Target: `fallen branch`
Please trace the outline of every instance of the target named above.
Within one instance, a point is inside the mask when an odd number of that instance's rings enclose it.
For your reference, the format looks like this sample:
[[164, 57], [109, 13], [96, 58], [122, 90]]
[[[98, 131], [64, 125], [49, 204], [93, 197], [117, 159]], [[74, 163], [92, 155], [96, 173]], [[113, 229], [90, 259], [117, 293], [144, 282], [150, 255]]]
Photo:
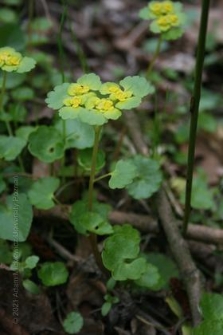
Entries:
[[[114, 224], [122, 224], [127, 223], [131, 224], [142, 232], [155, 234], [159, 233], [159, 227], [157, 218], [147, 215], [137, 214], [130, 212], [126, 212], [113, 210], [109, 215], [109, 220]], [[218, 246], [223, 245], [223, 230], [219, 229], [190, 223], [189, 225], [186, 237], [189, 241], [190, 240], [201, 242], [208, 244], [213, 244]], [[68, 215], [70, 210], [70, 206], [63, 206], [58, 205], [53, 208], [49, 210], [39, 210], [35, 209], [34, 213], [35, 217], [44, 217], [67, 221], [69, 220]], [[180, 227], [183, 222], [176, 220], [177, 225]]]
[[164, 231], [168, 241], [169, 246], [180, 271], [182, 278], [184, 282], [188, 297], [192, 317], [193, 325], [199, 324], [201, 317], [199, 310], [199, 304], [201, 292], [201, 277], [200, 273], [195, 264], [191, 256], [188, 245], [182, 236], [176, 222], [176, 220], [173, 215], [171, 208], [165, 193], [163, 189], [158, 192], [156, 200], [158, 212], [159, 217]]

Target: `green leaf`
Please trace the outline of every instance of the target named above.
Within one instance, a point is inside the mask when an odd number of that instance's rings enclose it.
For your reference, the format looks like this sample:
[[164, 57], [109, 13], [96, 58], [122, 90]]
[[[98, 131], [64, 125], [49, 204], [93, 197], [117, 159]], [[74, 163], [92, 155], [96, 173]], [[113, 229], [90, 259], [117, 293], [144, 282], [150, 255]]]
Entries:
[[64, 321], [63, 322], [63, 327], [66, 332], [66, 333], [71, 334], [76, 334], [80, 331], [83, 326], [84, 320], [83, 322], [83, 318], [80, 313], [76, 312], [70, 312], [66, 317]]
[[102, 254], [103, 263], [106, 268], [112, 271], [112, 275], [115, 280], [139, 279], [141, 275], [145, 270], [146, 265], [146, 261], [143, 257], [138, 258], [139, 250], [140, 236], [138, 231], [129, 225], [123, 225], [122, 227], [116, 226], [114, 228], [114, 233], [105, 240], [104, 247]]
[[[88, 212], [88, 199], [83, 199], [85, 200], [80, 200], [74, 203], [72, 207], [71, 206], [71, 211], [69, 217], [71, 223], [80, 234], [86, 234], [93, 229], [98, 235], [98, 226], [100, 226], [99, 232], [104, 229], [105, 234], [109, 234], [113, 232], [113, 229], [107, 221], [108, 217], [108, 214], [111, 209], [109, 205], [100, 203], [96, 201], [93, 201], [92, 212]], [[87, 218], [86, 216], [87, 213]]]
[[142, 98], [149, 94], [155, 93], [154, 92], [154, 88], [145, 78], [138, 76], [132, 76], [134, 77], [129, 76], [120, 81], [120, 85], [126, 90], [128, 91], [132, 91], [135, 96], [138, 97]]
[[[87, 171], [90, 171], [91, 169], [92, 163], [91, 165], [92, 159], [92, 149], [85, 149], [80, 151], [79, 150], [78, 159], [78, 164]], [[100, 171], [103, 167], [105, 164], [105, 153], [101, 150], [99, 150], [98, 153], [96, 161], [96, 171]]]
[[29, 87], [24, 86], [22, 87], [17, 88], [12, 91], [12, 95], [13, 99], [20, 101], [24, 101], [33, 99], [34, 97], [34, 93], [33, 89]]
[[18, 73], [23, 73], [28, 72], [35, 67], [36, 63], [36, 62], [33, 58], [27, 57], [23, 57], [21, 61], [17, 70], [15, 71]]
[[41, 209], [49, 209], [53, 207], [54, 207], [54, 203], [53, 199], [54, 197], [54, 193], [59, 186], [60, 182], [61, 181], [57, 178], [53, 177], [46, 177], [40, 179], [32, 184], [31, 188], [28, 192], [28, 196], [30, 201], [36, 208]]
[[38, 158], [40, 160], [44, 162], [49, 163], [53, 162], [58, 159], [62, 158], [64, 153], [64, 142], [61, 133], [53, 127], [41, 126], [39, 127], [38, 127], [36, 131], [32, 133], [31, 134], [29, 138], [29, 145], [28, 147], [31, 154]]
[[17, 137], [22, 139], [27, 142], [30, 134], [36, 130], [36, 128], [32, 126], [23, 126], [18, 128], [17, 128], [15, 132], [15, 133]]
[[15, 159], [21, 152], [24, 147], [25, 147], [26, 143], [26, 141], [18, 137], [11, 136], [7, 136], [1, 135], [0, 138], [0, 158], [4, 158], [7, 161], [11, 161]]
[[223, 296], [219, 294], [215, 293], [203, 293], [201, 300], [200, 305], [204, 319], [213, 319], [211, 320], [223, 319]]
[[138, 107], [141, 103], [141, 98], [139, 97], [133, 97], [129, 98], [125, 101], [121, 101], [115, 104], [117, 105], [114, 105], [118, 108], [122, 109], [126, 109], [127, 110], [132, 109]]
[[150, 253], [145, 255], [147, 262], [149, 262], [149, 265], [153, 265], [158, 271], [159, 277], [159, 279], [152, 289], [154, 290], [167, 289], [169, 285], [169, 282], [170, 278], [175, 277], [179, 277], [179, 273], [175, 264], [170, 258], [162, 254], [156, 253], [151, 253], [153, 252]]
[[24, 288], [29, 292], [32, 294], [40, 294], [41, 292], [39, 287], [32, 281], [28, 279], [23, 280], [23, 284], [22, 282]]
[[113, 278], [118, 281], [132, 280], [136, 280], [140, 278], [145, 271], [146, 267], [146, 260], [142, 256], [131, 261], [127, 260], [127, 259], [121, 263], [121, 262], [117, 264], [114, 268], [112, 272]]
[[24, 194], [16, 192], [12, 195], [7, 197], [5, 205], [0, 205], [0, 238], [8, 240], [21, 242], [25, 241], [29, 233], [31, 227], [32, 217], [32, 207], [25, 194]]
[[181, 27], [177, 27], [175, 28], [171, 28], [171, 29], [167, 31], [162, 34], [163, 39], [168, 40], [174, 40], [179, 38], [183, 35], [184, 31]]
[[135, 282], [138, 286], [145, 287], [152, 290], [157, 289], [157, 284], [158, 284], [160, 279], [160, 275], [158, 270], [154, 265], [150, 264], [149, 265], [147, 262], [145, 271], [143, 272], [140, 278], [135, 281]]
[[220, 335], [222, 334], [223, 324], [223, 299], [222, 295], [215, 293], [203, 293], [200, 304], [200, 306], [204, 319], [204, 321], [194, 329], [193, 334], [194, 335], [202, 335], [211, 334]]
[[82, 213], [79, 217], [76, 225], [75, 226], [76, 230], [82, 233], [83, 229], [85, 230], [84, 233], [86, 234], [90, 232], [99, 235], [106, 235], [111, 234], [113, 233], [113, 229], [110, 223], [97, 213], [92, 212], [88, 212], [86, 213]]
[[48, 106], [49, 107], [56, 110], [61, 108], [63, 106], [63, 102], [64, 100], [68, 95], [67, 91], [70, 84], [68, 83], [64, 83], [61, 85], [59, 85], [54, 88], [54, 91], [49, 92], [47, 96], [46, 100], [45, 100]]
[[77, 81], [78, 84], [90, 86], [88, 87], [92, 90], [99, 90], [101, 85], [101, 82], [100, 77], [93, 73], [89, 73], [91, 74], [86, 74], [79, 78]]
[[161, 184], [162, 179], [162, 175], [160, 169], [159, 163], [155, 160], [139, 155], [137, 155], [132, 158], [128, 160], [135, 166], [137, 172], [133, 182], [126, 187], [128, 192], [133, 198], [138, 199], [148, 198], [158, 190]]
[[15, 12], [15, 11], [12, 10], [8, 8], [1, 8], [0, 13], [0, 22], [3, 23], [15, 23], [17, 20], [17, 16]]
[[194, 329], [192, 335], [207, 335], [211, 334], [216, 335], [222, 335], [223, 323], [223, 318], [218, 318], [220, 319], [212, 320], [208, 320], [203, 322]]
[[8, 23], [1, 26], [0, 33], [0, 47], [10, 46], [14, 48], [19, 51], [19, 50], [23, 50], [25, 46], [25, 35], [21, 28], [21, 24]]
[[25, 268], [32, 269], [34, 269], [36, 266], [39, 260], [39, 257], [34, 255], [32, 256], [30, 256], [26, 258], [25, 263]]
[[93, 146], [94, 140], [94, 132], [93, 127], [85, 123], [84, 123], [77, 119], [73, 120], [60, 120], [55, 124], [55, 128], [59, 130], [62, 136], [65, 128], [66, 143], [65, 146], [67, 148], [72, 148], [83, 149], [88, 148]]
[[38, 276], [41, 280], [44, 285], [47, 286], [54, 286], [63, 284], [67, 281], [69, 273], [64, 263], [60, 262], [47, 262], [43, 264], [42, 264], [40, 269], [38, 272]]
[[94, 110], [83, 109], [79, 115], [79, 117], [81, 121], [90, 125], [102, 125], [106, 123], [107, 123], [108, 120], [105, 117], [101, 112]]
[[[6, 86], [7, 89], [12, 89], [21, 85], [25, 80], [26, 75], [24, 74], [19, 74], [14, 72], [12, 73], [7, 73], [7, 77]], [[0, 87], [2, 87], [3, 78], [2, 77], [2, 73], [0, 73]]]
[[107, 302], [106, 300], [105, 304], [104, 302], [101, 308], [101, 312], [102, 316], [106, 316], [110, 311], [112, 306], [112, 303], [111, 302]]
[[123, 188], [127, 185], [131, 183], [136, 175], [136, 168], [131, 162], [122, 160], [119, 160], [116, 164], [115, 169], [112, 173], [111, 177], [109, 181], [109, 187], [112, 189], [119, 188]]
[[82, 114], [85, 110], [84, 108], [80, 107], [75, 108], [71, 107], [62, 107], [59, 111], [59, 115], [63, 120], [74, 119], [79, 118], [80, 117], [80, 113]]

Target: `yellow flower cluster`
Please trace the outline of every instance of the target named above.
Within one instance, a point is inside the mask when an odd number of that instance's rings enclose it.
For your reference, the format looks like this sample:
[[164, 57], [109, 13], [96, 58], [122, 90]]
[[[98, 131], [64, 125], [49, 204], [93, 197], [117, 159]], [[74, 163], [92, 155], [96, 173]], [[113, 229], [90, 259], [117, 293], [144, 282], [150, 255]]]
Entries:
[[156, 23], [159, 28], [161, 32], [163, 32], [167, 31], [173, 27], [176, 27], [180, 25], [180, 21], [178, 16], [175, 10], [173, 3], [170, 1], [157, 2], [155, 1], [156, 2], [151, 2], [149, 6], [149, 9], [151, 12], [156, 18]]
[[22, 59], [22, 55], [18, 52], [16, 52], [13, 48], [9, 47], [5, 47], [0, 49], [0, 68], [4, 69], [3, 70], [8, 68], [9, 66], [13, 71], [13, 69], [17, 69]]

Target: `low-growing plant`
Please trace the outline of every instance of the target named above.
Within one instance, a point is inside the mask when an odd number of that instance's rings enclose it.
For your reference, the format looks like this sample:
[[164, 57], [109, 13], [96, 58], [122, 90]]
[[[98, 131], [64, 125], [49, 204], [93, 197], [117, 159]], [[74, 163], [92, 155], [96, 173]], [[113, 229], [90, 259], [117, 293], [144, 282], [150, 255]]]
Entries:
[[[0, 260], [9, 265], [12, 270], [18, 270], [23, 278], [23, 285], [30, 293], [39, 294], [39, 289], [32, 279], [34, 272], [44, 287], [52, 287], [66, 283], [69, 273], [64, 263], [60, 261], [54, 262], [49, 261], [42, 263], [39, 258], [30, 251], [23, 254], [21, 250], [13, 249], [4, 241], [12, 241], [16, 245], [26, 241], [31, 229], [33, 217], [33, 208], [39, 210], [49, 210], [64, 201], [60, 194], [67, 191], [68, 185], [72, 187], [78, 179], [87, 180], [87, 191], [83, 186], [81, 195], [74, 189], [69, 198], [69, 222], [74, 232], [86, 236], [90, 242], [96, 263], [107, 281], [106, 292], [101, 310], [104, 317], [108, 314], [113, 305], [120, 301], [115, 291], [115, 285], [124, 283], [134, 289], [159, 291], [168, 287], [171, 276], [178, 277], [179, 275], [174, 263], [169, 258], [158, 253], [144, 254], [141, 250], [141, 236], [138, 230], [126, 222], [121, 225], [112, 225], [109, 219], [110, 203], [99, 201], [97, 189], [100, 182], [107, 180], [106, 186], [110, 192], [124, 189], [134, 200], [149, 199], [161, 188], [163, 177], [161, 169], [161, 159], [158, 151], [154, 149], [150, 157], [137, 154], [130, 156], [125, 155], [113, 160], [103, 149], [103, 142], [107, 124], [112, 123], [122, 118], [123, 114], [140, 107], [142, 101], [155, 93], [155, 87], [145, 78], [150, 78], [151, 72], [161, 49], [161, 42], [179, 39], [185, 30], [186, 17], [181, 2], [163, 1], [152, 1], [138, 13], [141, 18], [150, 21], [149, 27], [151, 32], [158, 35], [157, 46], [145, 76], [128, 76], [117, 82], [104, 82], [94, 73], [87, 73], [74, 80], [61, 83], [56, 75], [50, 82], [54, 88], [47, 94], [46, 103], [49, 109], [55, 111], [51, 124], [34, 122], [30, 125], [25, 124], [26, 111], [22, 102], [34, 99], [34, 91], [28, 86], [21, 86], [18, 77], [10, 77], [11, 73], [24, 75], [35, 67], [36, 62], [33, 58], [25, 56], [10, 46], [0, 48], [1, 89], [0, 96], [0, 116], [2, 135], [0, 135], [0, 153], [2, 172], [0, 179], [0, 191], [3, 195], [4, 203], [0, 205], [0, 247], [1, 251]], [[192, 188], [192, 196], [186, 191], [187, 205], [199, 210], [215, 210], [214, 193], [209, 191], [205, 174], [199, 169]], [[201, 335], [215, 323], [217, 314], [212, 313], [213, 301], [217, 306], [222, 304], [220, 297], [213, 295], [204, 295], [201, 301], [201, 307], [205, 320], [194, 329], [194, 335]], [[83, 325], [83, 317], [74, 310], [67, 315], [63, 322], [63, 329], [70, 334], [78, 333]], [[49, 175], [37, 179], [27, 172], [26, 157], [45, 163], [49, 169]], [[196, 127], [191, 130], [190, 137], [186, 128], [181, 128], [176, 132], [174, 140], [179, 144], [189, 139], [189, 143], [195, 140]], [[183, 205], [185, 194], [185, 179], [173, 178], [171, 187], [176, 190]], [[31, 77], [32, 85], [38, 90], [46, 79], [44, 74]], [[151, 147], [157, 146], [161, 140], [159, 125], [160, 120], [155, 118], [153, 130], [157, 137]], [[42, 52], [34, 56], [46, 70], [51, 61]], [[213, 120], [204, 113], [199, 125], [203, 129], [212, 131], [217, 124], [206, 126], [207, 120]], [[31, 27], [35, 30], [39, 23], [43, 29], [51, 29], [45, 20], [36, 20]], [[40, 41], [37, 36], [29, 31], [29, 45], [37, 45]], [[188, 162], [189, 169], [192, 174], [194, 153], [192, 149]], [[221, 319], [213, 326], [217, 335], [222, 324]], [[187, 208], [184, 230], [186, 233], [190, 209]], [[195, 88], [194, 94], [198, 101], [200, 97]], [[189, 326], [183, 333], [192, 332]], [[174, 299], [169, 299], [169, 305], [174, 304]], [[20, 102], [15, 106], [12, 101]], [[100, 248], [98, 240], [103, 242]], [[190, 105], [193, 107], [194, 96]], [[202, 67], [198, 67], [201, 75]], [[204, 51], [204, 44], [200, 49]], [[220, 209], [218, 216], [222, 216]]]

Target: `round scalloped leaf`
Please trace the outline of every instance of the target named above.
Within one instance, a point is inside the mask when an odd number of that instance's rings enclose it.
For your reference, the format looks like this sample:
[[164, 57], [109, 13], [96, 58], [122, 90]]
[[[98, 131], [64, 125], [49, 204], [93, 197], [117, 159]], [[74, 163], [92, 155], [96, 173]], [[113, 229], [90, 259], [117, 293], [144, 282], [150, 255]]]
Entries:
[[86, 74], [79, 78], [77, 81], [78, 84], [90, 86], [88, 87], [92, 90], [99, 90], [101, 85], [101, 82], [100, 77], [93, 73], [89, 73], [91, 74]]
[[62, 136], [59, 131], [54, 128], [55, 127], [40, 126], [35, 132], [31, 133], [30, 137], [29, 138], [29, 145], [28, 147], [31, 154], [38, 158], [40, 160], [44, 162], [49, 163], [53, 162], [58, 159], [62, 158], [62, 157], [64, 153], [64, 144]]
[[133, 228], [129, 225], [124, 225], [121, 227], [115, 226], [113, 235], [107, 238], [104, 243], [104, 248], [102, 254], [103, 263], [106, 268], [112, 271], [117, 268], [118, 264], [122, 264], [123, 266], [124, 261], [128, 260], [132, 260], [136, 259], [139, 253], [140, 234], [137, 230]]
[[145, 20], [149, 20], [150, 18], [154, 18], [154, 15], [151, 15], [151, 13], [149, 9], [149, 6], [147, 6], [143, 8], [139, 11], [139, 17]]
[[47, 286], [54, 286], [63, 284], [67, 281], [69, 274], [67, 269], [64, 263], [60, 262], [47, 262], [43, 264], [42, 263], [40, 270], [38, 270], [38, 276], [41, 280], [44, 285]]
[[81, 121], [90, 125], [102, 125], [106, 123], [107, 123], [108, 120], [104, 117], [103, 113], [100, 112], [95, 110], [90, 110], [84, 109], [79, 115]]
[[72, 119], [76, 119], [76, 118], [80, 117], [80, 113], [84, 113], [83, 112], [85, 109], [81, 107], [74, 108], [72, 107], [62, 107], [59, 111], [59, 113], [60, 117], [64, 120]]
[[75, 334], [79, 333], [79, 332], [83, 326], [84, 321], [82, 316], [80, 313], [76, 312], [70, 312], [66, 317], [64, 321], [63, 322], [63, 327], [67, 334]]
[[94, 131], [92, 127], [92, 126], [82, 122], [78, 119], [73, 119], [75, 120], [60, 120], [55, 124], [55, 128], [59, 130], [62, 136], [63, 136], [63, 127], [65, 128], [65, 132], [66, 140], [65, 148], [72, 148], [83, 149], [92, 147], [94, 142]]
[[127, 185], [131, 183], [136, 176], [136, 167], [131, 162], [122, 160], [120, 160], [116, 163], [115, 170], [111, 173], [111, 177], [109, 181], [109, 187], [112, 189], [119, 188], [123, 188]]
[[[90, 171], [91, 169], [92, 163], [91, 165], [92, 159], [92, 149], [85, 149], [80, 151], [79, 150], [78, 159], [78, 164], [87, 171]], [[105, 164], [105, 155], [104, 151], [100, 150], [99, 150], [97, 155], [96, 164], [96, 171], [98, 171], [102, 169]]]
[[138, 76], [132, 76], [134, 77], [129, 76], [120, 81], [120, 85], [126, 90], [128, 91], [132, 91], [135, 96], [142, 98], [149, 94], [155, 93], [154, 92], [154, 88], [145, 78]]
[[24, 147], [25, 147], [26, 143], [27, 142], [23, 139], [18, 137], [1, 135], [0, 138], [0, 158], [4, 158], [7, 161], [11, 161], [15, 159], [21, 152]]
[[[85, 199], [75, 202], [71, 208], [71, 211], [69, 217], [71, 223], [79, 233], [83, 234], [87, 234], [88, 226], [89, 228], [89, 224], [87, 221], [85, 227], [85, 221], [81, 222], [83, 214], [85, 214], [88, 210], [88, 206], [87, 199]], [[92, 212], [89, 212], [95, 214], [96, 214], [100, 216], [100, 221], [103, 222], [107, 222], [108, 214], [110, 210], [111, 209], [109, 205], [100, 203], [96, 201], [93, 201], [93, 205]]]
[[138, 286], [145, 287], [149, 289], [157, 289], [157, 284], [158, 284], [160, 279], [160, 275], [158, 270], [154, 265], [150, 264], [147, 263], [146, 266], [145, 272], [143, 272], [139, 279], [138, 278], [135, 282]]
[[51, 177], [44, 177], [46, 178], [42, 178], [37, 181], [33, 183], [29, 191], [28, 192], [28, 196], [30, 201], [36, 208], [41, 209], [49, 209], [53, 207], [54, 207], [54, 203], [53, 199], [54, 197], [54, 193], [59, 186], [60, 182], [61, 181], [57, 178]]
[[122, 109], [126, 109], [127, 110], [132, 109], [137, 107], [141, 104], [141, 100], [142, 101], [140, 97], [132, 97], [130, 98], [129, 98], [125, 101], [121, 101], [115, 104], [117, 105], [114, 105], [118, 108]]
[[219, 318], [223, 319], [223, 299], [222, 295], [215, 293], [203, 293], [201, 300], [200, 305], [204, 319], [210, 319], [215, 320]]
[[162, 254], [158, 253], [154, 253], [150, 253], [145, 255], [146, 260], [158, 270], [160, 277], [156, 284], [156, 285], [153, 286], [152, 290], [168, 289], [169, 285], [169, 282], [172, 277], [177, 278], [179, 277], [179, 273], [177, 269], [176, 264], [168, 257]]
[[163, 39], [168, 40], [174, 40], [179, 38], [183, 35], [184, 31], [182, 28], [178, 27], [174, 28], [171, 28], [171, 29], [167, 31], [162, 34]]
[[21, 242], [25, 241], [30, 231], [33, 216], [32, 211], [32, 207], [25, 194], [21, 193], [19, 195], [16, 192], [12, 195], [7, 197], [5, 205], [0, 204], [0, 238], [12, 241]]
[[140, 278], [146, 269], [147, 264], [145, 258], [141, 257], [139, 257], [130, 262], [128, 260], [118, 263], [117, 264], [112, 271], [112, 275], [115, 280], [119, 281], [132, 280], [136, 280]]
[[54, 90], [48, 93], [46, 100], [45, 100], [48, 106], [49, 107], [56, 110], [60, 109], [63, 105], [63, 102], [64, 100], [68, 95], [67, 91], [70, 84], [68, 83], [64, 83], [61, 85], [59, 85], [54, 88]]
[[202, 322], [198, 326], [193, 329], [193, 335], [207, 335], [211, 334], [218, 335], [222, 335], [223, 325], [223, 318], [219, 318], [215, 320], [208, 320], [208, 319]]
[[140, 155], [137, 155], [129, 160], [135, 167], [137, 171], [136, 176], [131, 184], [126, 187], [128, 192], [133, 198], [138, 199], [143, 199], [148, 198], [156, 192], [159, 188], [161, 184], [162, 180], [162, 174], [160, 170], [160, 166], [158, 162], [154, 160]]
[[103, 114], [104, 115], [106, 119], [117, 120], [122, 114], [120, 110], [116, 108], [115, 109], [108, 111], [104, 111]]
[[35, 67], [36, 63], [36, 62], [33, 58], [27, 57], [23, 57], [16, 72], [21, 73], [29, 72], [29, 71]]
[[90, 232], [99, 235], [108, 235], [113, 233], [113, 229], [110, 223], [97, 213], [91, 212], [85, 212], [80, 216], [78, 221], [78, 225], [75, 225], [76, 230], [79, 231], [84, 227], [85, 231], [85, 234]]
[[36, 130], [36, 127], [30, 126], [24, 126], [17, 128], [17, 130], [15, 132], [16, 136], [26, 141], [27, 142], [30, 135], [30, 134]]

